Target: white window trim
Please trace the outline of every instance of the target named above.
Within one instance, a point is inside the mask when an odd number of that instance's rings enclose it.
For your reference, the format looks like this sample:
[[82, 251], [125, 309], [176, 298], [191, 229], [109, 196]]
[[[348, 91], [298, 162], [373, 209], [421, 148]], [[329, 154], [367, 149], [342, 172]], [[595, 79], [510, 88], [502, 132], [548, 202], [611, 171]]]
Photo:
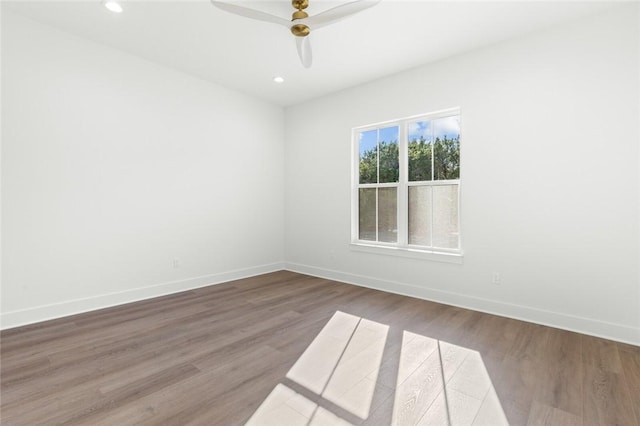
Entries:
[[463, 264], [463, 255], [461, 251], [449, 253], [450, 252], [426, 250], [405, 247], [401, 247], [394, 245], [387, 245], [383, 243], [369, 244], [362, 242], [351, 242], [349, 248], [353, 251], [374, 254], [389, 256], [394, 256], [407, 258], [433, 261], [456, 264]]
[[[407, 206], [408, 202], [408, 186], [425, 185], [421, 182], [408, 182], [406, 123], [421, 119], [431, 120], [452, 115], [460, 115], [460, 108], [451, 108], [426, 114], [422, 114], [358, 127], [352, 129], [352, 154], [351, 163], [352, 167], [351, 186], [351, 250], [360, 252], [436, 261], [459, 264], [463, 264], [462, 235], [459, 236], [459, 249], [452, 249], [424, 247], [409, 245], [407, 240], [408, 236], [407, 232], [398, 232], [398, 243], [390, 243], [362, 240], [358, 239], [359, 226], [358, 209], [359, 189], [369, 187], [375, 188], [386, 187], [398, 187], [398, 205]], [[398, 182], [369, 184], [359, 184], [359, 145], [356, 141], [360, 132], [398, 125], [399, 129], [399, 163], [401, 171]], [[429, 181], [430, 186], [450, 184], [454, 182], [458, 183], [458, 230], [461, 230], [461, 197], [462, 179], [453, 180]], [[407, 214], [398, 214], [398, 230], [406, 230], [408, 226], [408, 219]], [[399, 211], [406, 213], [406, 207]], [[462, 134], [460, 143], [462, 147]]]

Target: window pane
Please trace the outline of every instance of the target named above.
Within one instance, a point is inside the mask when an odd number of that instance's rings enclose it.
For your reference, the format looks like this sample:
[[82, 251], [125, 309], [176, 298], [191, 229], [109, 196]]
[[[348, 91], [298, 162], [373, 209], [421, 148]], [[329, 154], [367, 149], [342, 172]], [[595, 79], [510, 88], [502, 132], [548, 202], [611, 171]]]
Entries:
[[417, 122], [412, 122], [408, 124], [408, 171], [409, 181], [428, 181], [432, 180], [432, 154], [431, 131], [431, 121], [419, 121]]
[[378, 240], [382, 242], [397, 242], [397, 188], [378, 188]]
[[433, 120], [433, 133], [435, 138], [434, 149], [434, 180], [459, 179], [460, 167], [460, 133], [459, 116], [452, 116]]
[[433, 187], [433, 246], [443, 248], [459, 248], [458, 214], [458, 185], [441, 185]]
[[393, 127], [384, 128], [379, 130], [378, 138], [379, 142], [379, 154], [380, 158], [379, 167], [379, 182], [382, 183], [398, 182], [399, 174], [399, 158], [398, 141], [399, 129], [398, 125]]
[[359, 189], [359, 240], [365, 240], [376, 241], [376, 188], [367, 188], [365, 189]]
[[432, 188], [429, 186], [409, 186], [408, 197], [409, 202], [408, 211], [408, 243], [414, 245], [431, 246], [431, 206]]
[[378, 154], [377, 149], [377, 129], [365, 132], [361, 132], [359, 136], [359, 156], [360, 160], [359, 165], [359, 183], [377, 183]]

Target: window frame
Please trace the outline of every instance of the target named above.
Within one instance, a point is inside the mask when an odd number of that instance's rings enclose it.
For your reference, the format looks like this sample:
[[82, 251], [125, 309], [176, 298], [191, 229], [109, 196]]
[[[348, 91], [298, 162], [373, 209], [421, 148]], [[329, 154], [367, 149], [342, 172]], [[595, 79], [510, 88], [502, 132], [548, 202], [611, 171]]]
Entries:
[[[407, 131], [409, 123], [420, 121], [428, 121], [456, 115], [461, 116], [461, 109], [456, 107], [423, 114], [356, 127], [352, 129], [352, 138], [351, 147], [352, 151], [351, 166], [352, 170], [351, 183], [351, 248], [356, 251], [439, 261], [453, 263], [462, 263], [461, 206], [461, 190], [462, 166], [458, 179], [450, 180], [409, 181], [408, 158], [408, 136]], [[457, 199], [458, 213], [457, 218], [458, 240], [458, 248], [454, 249], [409, 244], [408, 237], [409, 214], [408, 195], [410, 186], [430, 186], [457, 185]], [[359, 137], [360, 133], [384, 128], [398, 125], [399, 174], [398, 182], [386, 183], [374, 183], [360, 184], [359, 179], [360, 150]], [[397, 187], [397, 242], [392, 243], [359, 239], [359, 190], [363, 188], [383, 188], [386, 187]], [[460, 137], [460, 150], [462, 150], [462, 131]], [[376, 224], [378, 212], [376, 200]], [[431, 151], [434, 159], [435, 152]], [[376, 225], [376, 236], [378, 230]]]

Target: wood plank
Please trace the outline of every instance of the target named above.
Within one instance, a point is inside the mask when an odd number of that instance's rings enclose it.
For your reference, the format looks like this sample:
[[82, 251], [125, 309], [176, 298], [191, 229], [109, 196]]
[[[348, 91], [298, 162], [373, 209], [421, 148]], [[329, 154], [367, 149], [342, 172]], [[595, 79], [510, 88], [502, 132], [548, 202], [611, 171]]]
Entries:
[[618, 352], [618, 348], [615, 342], [588, 336], [583, 336], [583, 395], [584, 413], [583, 424], [588, 425], [630, 425], [637, 424], [628, 388], [623, 375], [622, 364]]
[[630, 395], [636, 418], [636, 422], [640, 423], [640, 347], [631, 345], [618, 343], [618, 350], [620, 357], [624, 376], [628, 389]]
[[582, 343], [580, 335], [568, 331], [553, 329], [548, 329], [544, 346], [543, 370], [539, 371], [540, 380], [535, 392], [534, 398], [541, 403], [545, 403], [549, 406], [581, 417], [583, 410], [582, 388], [583, 384], [582, 377], [583, 372], [582, 363]]
[[527, 426], [553, 426], [557, 425], [568, 426], [582, 426], [582, 421], [581, 417], [539, 402], [534, 400], [527, 423]]

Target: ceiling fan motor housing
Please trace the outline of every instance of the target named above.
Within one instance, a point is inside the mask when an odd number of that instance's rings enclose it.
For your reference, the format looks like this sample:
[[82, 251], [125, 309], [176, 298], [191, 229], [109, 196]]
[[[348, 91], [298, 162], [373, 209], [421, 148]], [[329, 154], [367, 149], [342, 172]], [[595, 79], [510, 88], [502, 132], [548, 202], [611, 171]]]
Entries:
[[292, 26], [290, 30], [292, 34], [298, 37], [304, 37], [308, 36], [310, 32], [310, 28], [307, 26], [303, 24], [297, 24]]
[[[308, 14], [302, 10], [307, 8], [309, 4], [308, 0], [292, 0], [292, 6], [297, 9], [292, 15], [292, 21], [303, 19], [308, 17]], [[294, 24], [290, 29], [292, 34], [298, 37], [305, 37], [310, 34], [310, 29], [307, 25], [301, 24]]]

